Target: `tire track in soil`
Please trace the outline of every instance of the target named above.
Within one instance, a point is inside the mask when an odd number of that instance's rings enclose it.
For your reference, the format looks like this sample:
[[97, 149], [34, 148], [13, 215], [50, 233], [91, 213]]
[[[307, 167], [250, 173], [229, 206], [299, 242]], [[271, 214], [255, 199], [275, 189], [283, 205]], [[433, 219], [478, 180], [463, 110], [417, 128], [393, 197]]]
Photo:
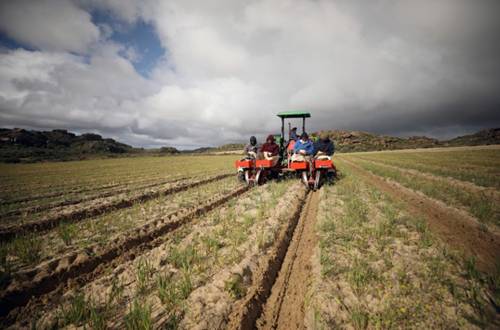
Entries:
[[137, 203], [141, 203], [158, 197], [167, 195], [189, 189], [201, 185], [224, 179], [235, 174], [223, 174], [207, 179], [197, 181], [190, 183], [167, 188], [163, 190], [145, 193], [130, 199], [124, 199], [115, 201], [111, 201], [102, 205], [93, 206], [73, 211], [74, 212], [60, 214], [53, 216], [49, 216], [38, 221], [4, 227], [0, 229], [0, 242], [9, 240], [17, 236], [30, 232], [39, 232], [49, 230], [63, 222], [68, 221], [80, 221], [87, 218], [97, 216], [112, 211], [130, 207]]
[[32, 195], [32, 196], [0, 201], [0, 205], [8, 205], [18, 203], [29, 202], [38, 200], [43, 199], [57, 197], [67, 194], [76, 194], [91, 191], [95, 191], [115, 188], [120, 186], [122, 184], [113, 184], [97, 187], [94, 189], [85, 188], [70, 190], [67, 191], [50, 193], [37, 195]]
[[146, 185], [129, 188], [123, 188], [121, 189], [108, 191], [97, 195], [88, 196], [78, 199], [68, 200], [37, 206], [33, 206], [10, 211], [0, 214], [0, 217], [10, 217], [23, 214], [31, 214], [48, 210], [53, 209], [59, 207], [73, 205], [94, 200], [109, 197], [134, 190], [136, 190], [152, 188], [166, 184], [170, 184], [179, 182], [190, 178], [188, 177], [183, 177], [177, 179], [167, 180], [155, 183], [151, 183]]
[[482, 229], [480, 223], [474, 218], [453, 207], [445, 205], [428, 197], [422, 195], [395, 182], [376, 175], [362, 168], [358, 165], [344, 158], [342, 160], [350, 165], [352, 170], [357, 173], [367, 182], [396, 200], [400, 201], [404, 203], [408, 212], [412, 215], [418, 217], [423, 217], [426, 221], [430, 229], [440, 237], [446, 243], [453, 248], [461, 251], [467, 256], [471, 256], [476, 258], [478, 269], [493, 276], [496, 271], [496, 266], [500, 260], [500, 234]]
[[[5, 200], [0, 198], [0, 205], [8, 205], [16, 203], [29, 202], [47, 198], [58, 197], [64, 195], [71, 194], [77, 194], [91, 191], [95, 192], [96, 191], [110, 189], [122, 186], [133, 183], [140, 183], [149, 182], [149, 179], [140, 179], [144, 177], [139, 175], [139, 180], [126, 181], [118, 183], [106, 184], [91, 188], [87, 186], [83, 188], [77, 188], [69, 189], [65, 191], [60, 191], [49, 193], [42, 193], [37, 195], [33, 195], [26, 197], [21, 197], [10, 199]], [[57, 189], [60, 187], [51, 187], [51, 189]]]
[[[314, 227], [318, 205], [318, 192], [309, 192], [305, 204], [299, 208], [287, 227], [282, 229], [271, 252], [267, 254], [266, 259], [262, 264], [264, 265], [257, 275], [253, 286], [249, 288], [248, 293], [241, 301], [236, 304], [229, 318], [228, 329], [253, 329], [257, 328], [266, 329], [299, 329], [304, 328], [304, 301], [310, 279], [310, 272], [311, 268], [310, 261], [316, 241], [314, 231]], [[304, 202], [301, 199], [298, 203]]]
[[270, 296], [267, 301], [260, 319], [256, 322], [259, 329], [304, 329], [305, 310], [304, 299], [311, 283], [311, 259], [317, 242], [314, 228], [316, 222], [316, 218], [319, 202], [319, 192], [312, 192], [310, 195], [299, 222], [278, 277], [274, 285]]
[[445, 181], [452, 185], [456, 186], [473, 193], [483, 193], [492, 198], [500, 202], [500, 193], [495, 189], [491, 187], [487, 187], [479, 186], [471, 182], [464, 181], [456, 179], [451, 177], [435, 175], [431, 173], [418, 171], [418, 170], [391, 165], [378, 161], [362, 157], [359, 157], [360, 160], [376, 165], [390, 169], [391, 169], [417, 176], [425, 179], [432, 180], [437, 182], [441, 181]]
[[144, 253], [160, 245], [163, 241], [162, 236], [170, 233], [205, 213], [221, 206], [228, 201], [248, 191], [250, 187], [244, 186], [238, 188], [227, 194], [213, 198], [184, 214], [180, 210], [172, 214], [133, 230], [136, 235], [122, 236], [111, 242], [108, 248], [103, 251], [96, 246], [95, 248], [90, 247], [79, 253], [73, 253], [47, 263], [44, 267], [39, 267], [23, 274], [23, 282], [8, 287], [0, 296], [0, 325], [7, 326], [16, 321], [20, 315], [29, 315], [36, 311], [38, 305], [52, 303], [62, 296], [67, 285], [72, 287], [81, 286], [103, 275], [110, 266], [116, 266], [126, 260], [132, 260]]

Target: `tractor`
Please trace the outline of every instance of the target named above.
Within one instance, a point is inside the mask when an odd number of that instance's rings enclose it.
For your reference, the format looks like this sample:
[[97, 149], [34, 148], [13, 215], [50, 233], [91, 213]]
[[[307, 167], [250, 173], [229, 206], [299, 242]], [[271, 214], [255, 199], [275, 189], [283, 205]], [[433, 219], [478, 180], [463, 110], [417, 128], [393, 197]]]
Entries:
[[[285, 120], [287, 119], [302, 118], [302, 132], [305, 132], [305, 123], [306, 119], [311, 117], [310, 113], [306, 112], [297, 112], [280, 112], [277, 116], [281, 118], [281, 135], [282, 137], [280, 147], [285, 165], [282, 170], [285, 173], [295, 173], [301, 180], [308, 189], [317, 190], [325, 180], [332, 181], [336, 176], [336, 169], [330, 156], [304, 157], [298, 157], [294, 159], [293, 154], [293, 146], [294, 142], [290, 139], [285, 146], [284, 140], [285, 130]], [[291, 128], [291, 126], [289, 122], [289, 132]]]
[[[244, 159], [236, 161], [235, 165], [239, 170], [240, 179], [245, 181], [248, 185], [258, 184], [262, 184], [270, 178], [279, 178], [293, 176], [298, 176], [308, 189], [317, 190], [325, 180], [331, 182], [336, 176], [336, 169], [330, 156], [306, 157], [292, 157], [293, 153], [293, 145], [295, 141], [291, 139], [285, 141], [285, 120], [290, 119], [302, 118], [302, 131], [305, 132], [305, 123], [306, 119], [311, 117], [310, 113], [297, 111], [279, 112], [277, 115], [281, 120], [281, 134], [274, 137], [279, 145], [279, 162], [273, 167], [271, 161], [266, 159], [253, 159], [248, 157]], [[289, 134], [291, 130], [290, 122], [288, 122]]]

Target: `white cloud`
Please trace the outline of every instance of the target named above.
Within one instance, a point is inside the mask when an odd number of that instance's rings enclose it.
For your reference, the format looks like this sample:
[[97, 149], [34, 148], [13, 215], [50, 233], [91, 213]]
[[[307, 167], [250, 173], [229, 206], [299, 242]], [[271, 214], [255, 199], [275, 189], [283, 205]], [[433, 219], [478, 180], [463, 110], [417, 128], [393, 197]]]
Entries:
[[[103, 1], [81, 0], [77, 2], [83, 8], [109, 11], [129, 24], [142, 20], [152, 22], [167, 53], [147, 79], [137, 74], [131, 63], [137, 59], [135, 50], [103, 40], [93, 44], [85, 57], [66, 54], [67, 47], [41, 47], [40, 53], [18, 50], [0, 54], [0, 119], [11, 126], [17, 123], [37, 127], [64, 127], [80, 130], [96, 130], [131, 143], [188, 146], [213, 145], [246, 138], [254, 134], [262, 136], [280, 129], [275, 112], [297, 108], [313, 112], [309, 128], [314, 129], [337, 128], [362, 129], [388, 133], [447, 132], [461, 133], [475, 127], [500, 124], [500, 119], [495, 111], [500, 103], [495, 89], [500, 83], [499, 46], [494, 41], [500, 31], [499, 21], [493, 15], [496, 3], [485, 1], [484, 7], [476, 2], [447, 0], [437, 1], [382, 1], [364, 2], [288, 0], [264, 1], [229, 0], [225, 1]], [[28, 33], [34, 44], [42, 45], [43, 36]], [[68, 2], [66, 6], [82, 11]]]
[[99, 39], [99, 30], [91, 21], [91, 17], [89, 13], [77, 7], [73, 2], [65, 0], [39, 0], [35, 1], [25, 0], [18, 0], [14, 1], [4, 1], [0, 2], [0, 31], [5, 32], [9, 36], [19, 42], [39, 49], [55, 51], [66, 51], [82, 53], [87, 51], [89, 47]]

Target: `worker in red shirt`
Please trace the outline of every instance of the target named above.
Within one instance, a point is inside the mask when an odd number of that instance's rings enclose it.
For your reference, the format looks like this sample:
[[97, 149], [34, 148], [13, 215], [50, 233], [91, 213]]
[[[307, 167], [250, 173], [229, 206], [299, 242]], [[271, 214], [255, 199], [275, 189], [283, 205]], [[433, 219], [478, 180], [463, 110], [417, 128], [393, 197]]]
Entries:
[[275, 141], [275, 139], [273, 135], [269, 135], [266, 140], [266, 141], [262, 146], [260, 150], [262, 155], [263, 155], [264, 159], [271, 160], [272, 160], [272, 166], [276, 165], [279, 159], [279, 146]]

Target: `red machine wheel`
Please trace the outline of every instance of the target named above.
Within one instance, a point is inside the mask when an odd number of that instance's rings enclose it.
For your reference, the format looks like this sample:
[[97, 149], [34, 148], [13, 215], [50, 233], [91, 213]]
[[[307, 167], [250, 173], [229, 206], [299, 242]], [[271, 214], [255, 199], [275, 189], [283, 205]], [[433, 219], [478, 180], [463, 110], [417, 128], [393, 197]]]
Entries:
[[315, 173], [314, 190], [317, 190], [319, 188], [321, 176], [321, 171], [317, 170]]
[[307, 188], [309, 189], [309, 185], [307, 171], [302, 171], [301, 176], [302, 177], [302, 181]]
[[252, 183], [250, 176], [250, 172], [251, 171], [247, 170], [245, 172], [245, 180], [247, 184], [247, 185], [251, 185]]
[[265, 181], [265, 176], [263, 172], [266, 171], [263, 169], [259, 169], [256, 174], [255, 180], [256, 184], [260, 185], [264, 183]]

